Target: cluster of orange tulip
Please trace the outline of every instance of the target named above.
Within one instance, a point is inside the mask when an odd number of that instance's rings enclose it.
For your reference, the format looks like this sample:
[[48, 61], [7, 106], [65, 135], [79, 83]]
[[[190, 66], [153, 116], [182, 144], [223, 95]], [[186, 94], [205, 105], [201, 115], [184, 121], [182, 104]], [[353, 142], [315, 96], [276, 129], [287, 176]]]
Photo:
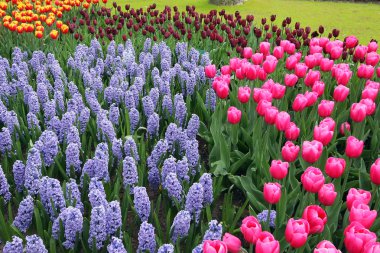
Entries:
[[[98, 4], [100, 0], [56, 0], [53, 2], [50, 0], [7, 0], [5, 2], [0, 0], [0, 25], [9, 30], [19, 34], [26, 33], [34, 33], [35, 37], [42, 38], [47, 27], [52, 28], [49, 35], [53, 39], [57, 39], [60, 33], [65, 34], [69, 32], [69, 27], [60, 20], [65, 12], [69, 12], [75, 7], [89, 8], [91, 4]], [[104, 4], [108, 0], [102, 0]]]

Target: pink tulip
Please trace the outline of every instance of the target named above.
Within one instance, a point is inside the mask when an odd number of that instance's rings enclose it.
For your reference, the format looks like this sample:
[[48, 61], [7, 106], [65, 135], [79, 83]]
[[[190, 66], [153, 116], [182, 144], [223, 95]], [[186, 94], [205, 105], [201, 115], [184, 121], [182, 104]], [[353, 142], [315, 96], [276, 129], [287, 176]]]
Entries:
[[332, 114], [334, 107], [334, 101], [324, 100], [322, 100], [318, 106], [318, 113], [320, 117], [328, 117]]
[[283, 111], [278, 113], [275, 124], [277, 129], [280, 131], [285, 131], [288, 127], [290, 123], [290, 116], [287, 112]]
[[203, 252], [206, 253], [228, 253], [228, 249], [226, 244], [225, 243], [225, 242], [217, 240], [205, 240], [203, 244]]
[[295, 74], [300, 78], [304, 78], [306, 75], [308, 68], [306, 65], [307, 64], [301, 63], [297, 63], [295, 66]]
[[350, 48], [354, 48], [356, 47], [358, 43], [358, 39], [354, 36], [348, 36], [348, 38], [347, 36], [345, 40], [346, 44], [346, 47], [350, 49]]
[[327, 58], [323, 58], [320, 63], [320, 67], [321, 71], [326, 72], [332, 71], [331, 70], [334, 64], [334, 61]]
[[286, 60], [286, 64], [285, 65], [288, 70], [292, 70], [295, 69], [296, 65], [299, 61], [295, 55], [293, 55], [289, 56]]
[[222, 75], [230, 75], [231, 74], [231, 70], [229, 65], [226, 65], [221, 67], [221, 71]]
[[302, 218], [303, 219], [307, 220], [310, 226], [310, 230], [309, 234], [313, 234], [322, 233], [324, 229], [324, 225], [326, 224], [327, 220], [327, 216], [326, 212], [319, 206], [317, 205], [310, 205], [305, 208], [303, 213]]
[[323, 144], [323, 146], [327, 146], [330, 142], [331, 141], [334, 134], [334, 132], [330, 130], [328, 125], [323, 125], [321, 126], [315, 126], [314, 131], [313, 138]]
[[380, 252], [380, 242], [368, 242], [370, 243], [366, 243], [364, 247], [363, 253], [376, 253]]
[[259, 80], [263, 81], [267, 79], [267, 73], [263, 68], [259, 68], [258, 70], [257, 68], [257, 75]]
[[369, 65], [373, 66], [374, 67], [379, 63], [380, 59], [380, 55], [378, 53], [374, 52], [371, 52], [367, 54], [366, 59], [366, 64]]
[[345, 152], [348, 157], [352, 158], [356, 158], [360, 157], [363, 150], [364, 144], [364, 142], [359, 140], [353, 136], [349, 136], [347, 139], [346, 143], [346, 147]]
[[344, 242], [348, 253], [362, 253], [366, 244], [374, 242], [376, 242], [377, 237], [376, 234], [370, 231], [364, 227], [364, 226], [357, 222], [353, 222], [345, 228], [344, 233]]
[[304, 172], [301, 176], [301, 182], [305, 190], [312, 193], [318, 193], [318, 192], [324, 184], [325, 180], [322, 171], [318, 168], [310, 166]]
[[300, 149], [300, 147], [292, 142], [288, 140], [282, 148], [281, 152], [283, 160], [287, 161], [288, 162], [293, 162], [297, 159]]
[[318, 95], [318, 97], [322, 96], [324, 92], [325, 87], [325, 83], [322, 81], [318, 81], [314, 82], [314, 83], [312, 87], [312, 91], [316, 92]]
[[335, 190], [334, 184], [330, 183], [328, 184], [324, 184], [318, 192], [318, 199], [321, 203], [322, 204], [326, 206], [332, 206], [335, 201], [337, 194], [337, 193]]
[[[261, 100], [258, 104], [256, 108], [257, 113], [261, 116], [265, 116], [265, 114], [267, 110], [267, 109], [272, 107], [272, 103], [266, 100]], [[277, 117], [276, 118], [277, 120]]]
[[326, 174], [330, 177], [333, 178], [339, 178], [344, 173], [346, 165], [346, 161], [342, 158], [329, 157], [326, 162], [325, 169]]
[[238, 99], [241, 103], [245, 103], [249, 102], [251, 91], [252, 90], [248, 87], [247, 86], [243, 87], [239, 87], [238, 92]]
[[378, 46], [377, 42], [373, 41], [369, 43], [368, 46], [368, 52], [376, 52], [378, 48]]
[[279, 112], [278, 110], [275, 106], [271, 106], [271, 107], [266, 108], [264, 115], [264, 119], [266, 123], [270, 125], [274, 125], [276, 121], [277, 116]]
[[317, 64], [315, 56], [312, 53], [312, 49], [316, 48], [314, 47], [310, 47], [310, 53], [312, 54], [305, 56], [305, 63], [308, 67], [309, 69], [313, 69]]
[[253, 80], [257, 79], [257, 69], [256, 65], [254, 65], [250, 64], [246, 69], [246, 70], [245, 74], [247, 79], [249, 80]]
[[312, 141], [304, 141], [302, 147], [302, 157], [306, 162], [311, 163], [315, 163], [320, 157], [322, 153], [323, 149], [323, 145], [320, 141], [314, 140]]
[[256, 244], [258, 238], [262, 231], [261, 225], [260, 224], [258, 220], [253, 216], [248, 216], [243, 219], [240, 229], [244, 237], [245, 241], [246, 241], [251, 244]]
[[360, 60], [364, 60], [365, 56], [367, 53], [368, 47], [366, 46], [357, 46], [355, 50], [354, 55], [355, 58]]
[[228, 233], [225, 233], [223, 237], [223, 242], [227, 245], [228, 251], [230, 253], [236, 253], [240, 252], [241, 247], [241, 243], [240, 239], [233, 235]]
[[274, 99], [280, 99], [284, 97], [286, 90], [286, 86], [282, 85], [278, 83], [274, 83], [274, 85], [272, 87], [271, 92]]
[[364, 227], [368, 229], [371, 227], [375, 220], [377, 216], [377, 211], [375, 210], [370, 210], [370, 207], [366, 204], [360, 203], [360, 201], [354, 201], [351, 208], [349, 216], [349, 222], [351, 223], [356, 221], [363, 225]]
[[270, 43], [268, 42], [261, 42], [259, 46], [259, 47], [260, 54], [261, 52], [264, 56], [269, 55], [270, 51]]
[[305, 97], [306, 97], [308, 101], [307, 103], [307, 107], [309, 107], [315, 104], [318, 98], [318, 94], [316, 92], [312, 91], [313, 92], [306, 91], [305, 93]]
[[287, 162], [283, 162], [280, 160], [272, 160], [271, 165], [269, 171], [272, 177], [278, 180], [281, 180], [286, 177], [287, 173], [288, 173], [289, 163]]
[[351, 128], [349, 123], [347, 122], [345, 122], [341, 124], [340, 129], [340, 133], [341, 135], [345, 135], [346, 130], [348, 132], [352, 131], [351, 130]]
[[271, 92], [269, 90], [258, 88], [254, 88], [253, 93], [253, 98], [256, 103], [258, 103], [262, 100], [265, 100], [271, 102], [273, 97]]
[[339, 85], [334, 89], [333, 96], [334, 100], [338, 102], [342, 102], [345, 101], [350, 91], [351, 90], [347, 87], [343, 85]]
[[271, 204], [275, 204], [280, 200], [281, 196], [281, 185], [277, 183], [265, 183], [264, 185], [263, 194], [265, 201]]
[[205, 67], [205, 73], [206, 77], [210, 78], [214, 78], [216, 74], [216, 66], [214, 65], [209, 65]]
[[279, 253], [280, 251], [280, 246], [279, 241], [275, 240], [274, 236], [269, 232], [265, 231], [263, 232], [261, 232], [257, 240], [256, 246], [255, 249], [255, 253]]
[[219, 98], [224, 99], [228, 97], [229, 93], [229, 88], [228, 84], [224, 83], [220, 83], [216, 86], [215, 91], [216, 93]]
[[269, 58], [269, 55], [263, 63], [263, 68], [266, 73], [269, 74], [274, 72], [276, 68], [278, 61], [275, 57], [273, 57]]
[[330, 52], [330, 55], [331, 59], [336, 60], [340, 58], [343, 52], [343, 48], [339, 46], [336, 46], [332, 48]]
[[295, 123], [291, 122], [290, 123], [288, 127], [285, 131], [285, 136], [287, 140], [295, 140], [299, 137], [300, 131], [300, 130]]
[[292, 217], [290, 220], [289, 218], [285, 231], [285, 238], [288, 243], [294, 248], [299, 248], [303, 246], [306, 242], [310, 231], [310, 227], [309, 224], [306, 220], [302, 219], [294, 220]]
[[367, 204], [368, 205], [371, 199], [371, 193], [368, 191], [367, 191], [360, 189], [351, 188], [349, 191], [346, 199], [347, 205], [348, 210], [350, 211], [354, 202], [357, 201], [358, 201], [363, 204]]
[[249, 59], [251, 58], [253, 54], [252, 49], [251, 47], [245, 47], [243, 50], [243, 56], [245, 59]]
[[375, 101], [379, 92], [379, 89], [374, 88], [366, 86], [364, 89], [363, 89], [361, 98], [364, 99], [368, 99], [366, 98], [373, 100], [371, 101]]
[[327, 125], [329, 130], [332, 131], [334, 131], [336, 124], [334, 120], [335, 119], [329, 118], [331, 117], [327, 117], [325, 118], [321, 121], [319, 125], [321, 126], [323, 125]]
[[357, 75], [359, 78], [363, 78], [370, 79], [373, 77], [374, 73], [375, 70], [373, 66], [369, 65], [361, 64], [358, 68]]
[[318, 71], [309, 70], [304, 80], [305, 85], [308, 86], [313, 86], [315, 82], [319, 81], [321, 77], [320, 72]]
[[298, 80], [298, 77], [294, 74], [287, 74], [286, 73], [284, 82], [286, 86], [291, 87], [295, 86]]
[[278, 46], [276, 46], [273, 51], [273, 55], [278, 59], [279, 59], [283, 58], [284, 54], [284, 49], [282, 47]]
[[230, 68], [232, 71], [236, 71], [237, 69], [241, 67], [241, 60], [238, 58], [231, 58], [230, 61]]
[[241, 111], [239, 110], [235, 107], [231, 106], [231, 108], [230, 106], [227, 112], [227, 118], [229, 123], [234, 124], [238, 124], [240, 122], [241, 116]]
[[245, 72], [241, 69], [243, 68], [238, 68], [237, 70], [236, 68], [235, 75], [238, 80], [244, 80], [245, 78]]
[[341, 253], [341, 251], [337, 249], [336, 248], [330, 241], [324, 240], [320, 242], [314, 250], [314, 253]]
[[365, 104], [359, 103], [353, 103], [350, 110], [350, 116], [353, 121], [357, 122], [361, 122], [365, 119], [367, 112], [367, 108]]
[[376, 110], [376, 105], [374, 101], [368, 98], [367, 99], [363, 99], [358, 103], [365, 105], [366, 107], [366, 115], [369, 116], [374, 114]]
[[380, 185], [380, 158], [379, 158], [371, 165], [370, 172], [370, 177], [372, 182], [377, 185]]
[[253, 64], [257, 65], [261, 65], [264, 59], [264, 55], [261, 53], [256, 53], [252, 55], [252, 60]]

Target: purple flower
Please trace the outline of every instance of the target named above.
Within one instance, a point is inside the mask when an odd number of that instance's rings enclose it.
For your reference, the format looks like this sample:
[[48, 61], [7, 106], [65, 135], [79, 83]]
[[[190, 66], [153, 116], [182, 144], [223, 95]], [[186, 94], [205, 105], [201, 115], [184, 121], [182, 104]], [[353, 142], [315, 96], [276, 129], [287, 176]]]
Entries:
[[146, 188], [144, 187], [134, 187], [134, 207], [137, 213], [141, 220], [142, 221], [148, 221], [148, 219], [150, 215], [150, 202], [149, 197], [146, 191]]
[[83, 214], [84, 209], [83, 204], [81, 200], [81, 194], [78, 186], [74, 179], [70, 179], [69, 182], [66, 183], [66, 188], [64, 194], [64, 196], [69, 206], [74, 206], [74, 203], [76, 208], [80, 209]]
[[97, 114], [100, 111], [101, 107], [101, 106], [98, 101], [96, 96], [95, 91], [88, 88], [87, 88], [85, 92], [85, 94], [86, 100], [90, 108], [93, 112]]
[[137, 146], [134, 140], [131, 136], [127, 136], [126, 139], [124, 146], [124, 151], [126, 156], [131, 156], [137, 161], [139, 161], [140, 160], [137, 148]]
[[14, 181], [16, 185], [16, 188], [18, 192], [22, 192], [24, 186], [25, 176], [25, 166], [22, 161], [18, 160], [16, 160], [13, 165], [13, 171]]
[[[39, 191], [41, 201], [45, 209], [50, 216], [52, 220], [66, 207], [66, 204], [61, 187], [60, 182], [56, 179], [45, 176], [41, 180], [41, 185]], [[54, 203], [54, 206], [51, 204]]]
[[128, 112], [129, 116], [130, 129], [131, 133], [135, 133], [134, 132], [136, 129], [139, 123], [139, 117], [140, 119], [139, 111], [137, 109], [133, 108], [131, 110], [130, 108], [129, 114]]
[[88, 122], [90, 118], [90, 110], [86, 107], [81, 111], [78, 121], [79, 119], [80, 127], [80, 132], [83, 133], [85, 132]]
[[137, 168], [135, 162], [135, 161], [132, 157], [128, 156], [126, 156], [126, 157], [123, 161], [123, 173], [122, 171], [124, 187], [130, 186], [131, 190], [138, 182], [138, 175]]
[[148, 181], [150, 185], [153, 189], [157, 190], [160, 184], [160, 175], [159, 171], [157, 167], [153, 167], [148, 170]]
[[12, 239], [12, 241], [6, 243], [3, 249], [3, 253], [23, 253], [23, 243], [22, 239], [16, 236], [13, 236]]
[[159, 123], [160, 119], [158, 114], [156, 113], [154, 113], [150, 115], [147, 122], [147, 130], [150, 136], [153, 137], [158, 135], [159, 129]]
[[107, 203], [106, 196], [102, 182], [97, 180], [97, 178], [92, 178], [89, 187], [89, 192], [88, 197], [92, 207], [103, 206], [106, 208], [107, 207]]
[[174, 246], [171, 244], [164, 244], [159, 248], [157, 253], [174, 253]]
[[190, 228], [191, 216], [189, 212], [184, 210], [182, 210], [178, 212], [173, 221], [173, 223], [170, 229], [171, 233], [171, 239], [175, 244], [177, 240], [178, 239], [183, 238], [187, 236]]
[[25, 249], [25, 253], [48, 253], [48, 252], [44, 244], [42, 239], [39, 236], [35, 235], [30, 235], [32, 236], [26, 236], [26, 241], [27, 241]]
[[178, 202], [181, 202], [182, 200], [182, 186], [175, 173], [172, 172], [167, 175], [163, 184], [163, 188], [167, 190], [168, 194], [169, 197]]
[[196, 83], [196, 77], [194, 73], [191, 73], [189, 76], [189, 77], [186, 82], [186, 94], [191, 96], [192, 95], [193, 95]]
[[125, 105], [128, 110], [132, 110], [130, 109], [137, 107], [135, 106], [135, 102], [134, 93], [131, 91], [129, 90], [125, 92]]
[[270, 212], [267, 210], [263, 210], [262, 212], [257, 215], [257, 218], [260, 223], [266, 223], [268, 220], [268, 213], [270, 213], [269, 222], [269, 226], [273, 228], [275, 228], [276, 212], [275, 210], [271, 210]]
[[113, 201], [108, 204], [108, 205], [106, 209], [106, 221], [107, 227], [106, 225], [107, 234], [110, 235], [117, 235], [117, 231], [119, 236], [121, 234], [122, 218], [121, 214], [120, 203], [117, 201]]
[[150, 38], [146, 38], [145, 42], [144, 43], [143, 52], [147, 53], [148, 52], [150, 51], [152, 40]]
[[3, 127], [1, 132], [0, 133], [0, 152], [4, 154], [7, 152], [13, 151], [12, 150], [12, 143], [11, 134], [8, 128], [4, 127]]
[[66, 174], [69, 175], [71, 174], [71, 167], [73, 168], [75, 172], [80, 172], [81, 166], [80, 155], [80, 151], [79, 147], [77, 143], [71, 143], [67, 146], [66, 151]]
[[112, 104], [109, 111], [109, 118], [111, 122], [115, 125], [118, 125], [119, 123], [119, 118], [120, 114], [119, 109], [116, 105], [117, 104]]
[[11, 194], [9, 190], [9, 185], [6, 178], [2, 168], [0, 164], [0, 197], [1, 195], [4, 199], [6, 203], [7, 202], [10, 200], [11, 196]]
[[182, 94], [176, 94], [174, 103], [175, 105], [175, 118], [180, 126], [182, 126], [183, 125], [186, 118], [187, 112], [187, 110], [185, 102], [184, 102]]
[[183, 160], [178, 160], [176, 164], [176, 173], [179, 180], [185, 181], [189, 182], [189, 177], [188, 172], [189, 174], [189, 168], [186, 156], [185, 156], [181, 159]]
[[188, 160], [190, 167], [194, 168], [197, 166], [199, 159], [198, 141], [196, 140], [188, 140], [186, 144], [186, 156]]
[[196, 223], [198, 223], [203, 206], [203, 202], [204, 192], [202, 185], [199, 183], [194, 183], [190, 188], [188, 192], [186, 197], [185, 210], [189, 212]]
[[215, 91], [211, 88], [209, 88], [206, 92], [206, 98], [205, 102], [206, 108], [212, 110], [210, 111], [214, 111], [216, 107], [216, 96]]
[[146, 96], [142, 98], [144, 114], [148, 119], [154, 112], [154, 108], [155, 108], [152, 100], [150, 96]]
[[28, 101], [27, 101], [29, 109], [29, 112], [31, 112], [35, 114], [38, 114], [40, 111], [40, 104], [38, 100], [37, 93], [34, 91], [30, 91], [28, 95]]
[[123, 147], [122, 140], [120, 139], [115, 139], [117, 138], [113, 139], [112, 144], [112, 151], [113, 155], [118, 161], [122, 160], [123, 156], [123, 152], [122, 145]]
[[139, 241], [137, 253], [149, 251], [150, 252], [155, 252], [156, 250], [155, 230], [153, 226], [147, 222], [145, 220], [141, 225], [138, 234], [138, 241]]
[[166, 111], [165, 110], [170, 114], [168, 115], [172, 115], [173, 111], [173, 107], [172, 100], [170, 95], [164, 95], [162, 103], [162, 111]]
[[216, 220], [211, 220], [209, 223], [209, 228], [205, 233], [204, 238], [203, 236], [203, 241], [210, 240], [221, 240], [222, 238], [222, 225]]
[[27, 189], [29, 194], [33, 194], [33, 195], [38, 193], [40, 186], [41, 169], [42, 163], [40, 154], [39, 150], [33, 147], [29, 150], [28, 155], [28, 156], [25, 168], [25, 181], [24, 185], [26, 189]]
[[79, 132], [76, 126], [74, 126], [74, 125], [70, 127], [68, 133], [67, 131], [67, 136], [66, 140], [67, 144], [74, 143], [78, 145], [80, 148], [81, 144], [80, 139]]
[[73, 249], [75, 245], [77, 234], [81, 234], [83, 227], [83, 217], [81, 211], [78, 209], [70, 206], [62, 211], [59, 215], [55, 220], [52, 227], [52, 235], [57, 241], [60, 233], [60, 222], [62, 222], [63, 227], [64, 231], [64, 235], [65, 241], [61, 244], [67, 249]]
[[199, 118], [196, 114], [192, 114], [192, 116], [189, 121], [187, 127], [186, 132], [189, 139], [195, 139], [198, 133], [199, 128], [200, 126], [200, 122]]
[[96, 241], [96, 247], [99, 251], [103, 246], [104, 241], [105, 242], [107, 238], [106, 227], [106, 212], [104, 207], [102, 206], [96, 206], [98, 207], [93, 207], [91, 211], [91, 217], [89, 235], [88, 244], [89, 244], [91, 248], [95, 241]]
[[178, 128], [176, 124], [174, 123], [170, 123], [167, 128], [165, 134], [165, 139], [170, 147], [172, 147], [177, 139], [178, 139]]
[[35, 128], [40, 130], [39, 121], [37, 117], [34, 113], [30, 112], [27, 115], [27, 121], [28, 127], [29, 129], [33, 129]]
[[198, 245], [192, 250], [192, 253], [202, 253], [203, 251], [203, 243]]
[[158, 88], [152, 88], [149, 93], [149, 95], [152, 100], [154, 107], [155, 109], [157, 106], [157, 105], [160, 95]]
[[95, 177], [98, 177], [99, 179], [103, 179], [107, 182], [110, 180], [108, 168], [109, 160], [108, 145], [105, 143], [99, 143], [96, 148], [95, 153], [94, 161], [95, 165]]
[[166, 153], [169, 147], [167, 141], [162, 139], [158, 141], [153, 149], [152, 153], [151, 154], [148, 158], [147, 160], [147, 164], [149, 168], [153, 168], [158, 166], [158, 163], [163, 155]]
[[44, 162], [46, 166], [51, 166], [54, 162], [54, 160], [59, 150], [58, 142], [58, 138], [56, 134], [52, 131], [48, 130], [45, 130], [40, 137], [38, 142], [36, 142], [36, 147], [41, 153], [43, 157]]
[[19, 206], [18, 209], [17, 215], [13, 221], [13, 225], [18, 228], [21, 232], [25, 233], [30, 226], [32, 222], [33, 215], [34, 209], [34, 201], [32, 197], [28, 195], [28, 196], [21, 201]]
[[107, 119], [103, 119], [100, 123], [100, 127], [101, 133], [103, 134], [103, 138], [104, 142], [106, 140], [112, 141], [116, 136], [116, 133], [113, 125], [112, 122]]
[[54, 116], [52, 119], [47, 122], [47, 129], [53, 131], [59, 136], [60, 131], [61, 127], [61, 122], [57, 116]]
[[107, 249], [108, 253], [127, 253], [127, 252], [123, 244], [122, 240], [116, 237], [112, 237], [111, 240], [110, 244], [107, 247]]
[[73, 125], [76, 119], [76, 115], [75, 112], [71, 111], [67, 111], [69, 112], [64, 113], [61, 120], [60, 136], [60, 141], [63, 141], [65, 137], [66, 137], [69, 130]]
[[199, 181], [200, 185], [201, 183], [204, 190], [204, 199], [203, 204], [206, 205], [208, 204], [211, 205], [213, 201], [213, 190], [212, 179], [211, 174], [207, 173], [204, 173], [201, 177]]
[[13, 134], [15, 129], [15, 127], [19, 128], [19, 123], [18, 118], [16, 112], [12, 111], [8, 111], [7, 113], [6, 111], [6, 115], [5, 124], [6, 126], [9, 130], [11, 134]]
[[54, 96], [54, 101], [55, 99], [57, 106], [58, 104], [58, 109], [62, 111], [63, 113], [65, 110], [64, 97], [61, 91], [55, 91]]
[[162, 168], [161, 176], [162, 182], [165, 182], [166, 176], [170, 173], [176, 173], [176, 159], [172, 156], [168, 158], [164, 161]]

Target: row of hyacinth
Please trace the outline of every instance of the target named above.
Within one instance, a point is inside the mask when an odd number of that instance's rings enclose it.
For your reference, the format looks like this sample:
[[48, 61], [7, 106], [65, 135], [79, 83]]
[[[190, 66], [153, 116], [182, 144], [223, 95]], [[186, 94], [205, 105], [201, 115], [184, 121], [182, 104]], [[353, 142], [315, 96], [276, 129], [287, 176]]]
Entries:
[[[29, 55], [15, 47], [11, 60], [0, 58], [0, 146], [2, 166], [0, 170], [0, 195], [4, 201], [17, 209], [17, 214], [6, 221], [15, 228], [11, 234], [0, 233], [2, 241], [6, 241], [3, 252], [22, 252], [25, 244], [26, 252], [46, 252], [49, 244], [47, 231], [51, 231], [52, 240], [59, 240], [63, 249], [71, 250], [83, 247], [94, 250], [106, 249], [110, 252], [124, 252], [132, 246], [126, 244], [124, 233], [129, 225], [124, 223], [128, 208], [124, 203], [128, 201], [138, 220], [138, 252], [174, 252], [174, 245], [180, 240], [188, 236], [191, 224], [198, 227], [202, 216], [202, 210], [213, 203], [213, 182], [211, 174], [203, 173], [204, 167], [200, 157], [197, 136], [200, 126], [200, 118], [194, 112], [191, 101], [198, 93], [207, 94], [208, 100], [207, 108], [212, 110], [215, 106], [215, 93], [206, 84], [204, 67], [211, 63], [207, 53], [201, 55], [197, 50], [188, 47], [186, 43], [178, 43], [173, 51], [163, 42], [154, 44], [147, 38], [140, 53], [129, 40], [124, 45], [111, 42], [105, 53], [97, 40], [93, 40], [89, 46], [79, 45], [65, 65], [60, 63], [54, 55], [36, 51]], [[155, 200], [150, 191], [158, 191], [167, 201], [161, 204], [169, 206], [176, 215], [173, 219], [167, 244], [157, 241], [153, 216]], [[28, 235], [36, 230], [34, 226], [38, 219], [35, 210], [41, 207], [40, 213], [45, 227], [37, 229], [37, 235]], [[217, 231], [213, 227], [206, 237], [221, 238], [221, 226], [217, 224]]]

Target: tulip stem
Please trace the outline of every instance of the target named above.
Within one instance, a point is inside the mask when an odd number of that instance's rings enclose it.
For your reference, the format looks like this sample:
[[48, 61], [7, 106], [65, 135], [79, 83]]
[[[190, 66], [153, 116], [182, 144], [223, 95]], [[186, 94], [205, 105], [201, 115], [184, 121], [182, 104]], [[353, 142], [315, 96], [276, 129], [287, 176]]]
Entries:
[[250, 244], [249, 251], [249, 253], [253, 253], [253, 244]]
[[345, 191], [345, 189], [349, 175], [350, 170], [351, 166], [351, 162], [352, 160], [348, 158], [346, 158], [347, 165], [346, 167], [345, 176], [343, 184], [341, 191], [341, 196], [339, 197], [343, 198], [343, 195]]
[[379, 202], [380, 195], [379, 188], [378, 186], [374, 186], [376, 187], [376, 197], [375, 206], [374, 210], [378, 210], [380, 206], [380, 200]]

